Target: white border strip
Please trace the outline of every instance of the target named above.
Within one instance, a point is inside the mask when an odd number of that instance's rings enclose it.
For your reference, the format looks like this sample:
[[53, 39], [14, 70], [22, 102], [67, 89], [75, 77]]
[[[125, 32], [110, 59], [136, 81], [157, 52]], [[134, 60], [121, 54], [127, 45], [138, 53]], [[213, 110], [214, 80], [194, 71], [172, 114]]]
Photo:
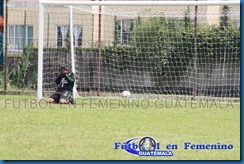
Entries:
[[59, 6], [66, 5], [73, 5], [71, 6], [78, 5], [97, 6], [186, 6], [184, 5], [193, 6], [201, 6], [220, 5], [240, 5], [240, 1], [237, 0], [233, 1], [61, 1], [43, 0], [39, 0], [40, 3], [44, 5], [55, 5]]

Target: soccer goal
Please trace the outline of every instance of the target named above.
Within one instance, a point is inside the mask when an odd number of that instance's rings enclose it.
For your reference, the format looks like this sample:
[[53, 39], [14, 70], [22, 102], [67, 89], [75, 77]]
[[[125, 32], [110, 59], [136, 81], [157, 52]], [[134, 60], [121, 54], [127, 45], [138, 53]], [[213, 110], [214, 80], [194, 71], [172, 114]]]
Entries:
[[240, 94], [240, 1], [70, 1], [40, 0], [39, 4], [38, 43], [38, 89], [37, 98], [41, 99], [44, 91], [52, 90], [55, 86], [54, 81], [58, 67], [64, 64], [68, 65], [75, 74], [76, 80], [76, 90], [81, 94], [92, 96], [120, 96], [121, 92], [128, 91], [134, 96], [142, 98], [150, 98], [178, 96], [191, 98], [206, 97], [239, 98]]

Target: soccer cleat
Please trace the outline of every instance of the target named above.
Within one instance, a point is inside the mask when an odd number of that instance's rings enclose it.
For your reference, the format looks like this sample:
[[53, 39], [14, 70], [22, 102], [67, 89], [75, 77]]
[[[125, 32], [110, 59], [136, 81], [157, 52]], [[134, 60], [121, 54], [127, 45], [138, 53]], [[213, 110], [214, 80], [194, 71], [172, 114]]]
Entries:
[[69, 103], [72, 104], [74, 104], [74, 100], [71, 96], [69, 99]]

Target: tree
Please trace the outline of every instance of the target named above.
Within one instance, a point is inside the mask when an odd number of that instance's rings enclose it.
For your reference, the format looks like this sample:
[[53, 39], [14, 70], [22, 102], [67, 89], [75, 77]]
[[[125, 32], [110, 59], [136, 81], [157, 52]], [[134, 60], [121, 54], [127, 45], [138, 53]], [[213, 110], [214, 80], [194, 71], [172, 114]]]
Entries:
[[190, 22], [191, 24], [190, 19], [190, 8], [191, 7], [187, 6], [187, 11], [185, 12], [184, 19], [185, 28], [190, 28]]
[[220, 29], [222, 29], [222, 30], [229, 27], [230, 21], [230, 19], [228, 15], [229, 15], [230, 8], [228, 6], [224, 5], [222, 9], [222, 13], [221, 14], [222, 16], [220, 18]]
[[115, 21], [114, 28], [115, 26], [114, 33], [114, 46], [115, 46], [119, 43], [120, 37], [119, 32], [120, 28], [121, 28], [116, 16], [115, 15], [115, 19], [114, 23]]

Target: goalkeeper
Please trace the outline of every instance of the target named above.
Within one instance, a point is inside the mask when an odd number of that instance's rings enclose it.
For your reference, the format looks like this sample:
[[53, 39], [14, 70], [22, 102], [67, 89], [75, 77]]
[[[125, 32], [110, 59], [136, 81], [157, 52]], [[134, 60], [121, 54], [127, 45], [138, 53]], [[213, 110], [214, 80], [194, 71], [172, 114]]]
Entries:
[[65, 67], [61, 67], [59, 70], [59, 76], [57, 77], [55, 81], [57, 85], [57, 87], [56, 91], [52, 94], [48, 100], [49, 103], [55, 103], [66, 104], [70, 103], [73, 104], [73, 90], [75, 78], [74, 77], [74, 73], [67, 71], [69, 70]]

